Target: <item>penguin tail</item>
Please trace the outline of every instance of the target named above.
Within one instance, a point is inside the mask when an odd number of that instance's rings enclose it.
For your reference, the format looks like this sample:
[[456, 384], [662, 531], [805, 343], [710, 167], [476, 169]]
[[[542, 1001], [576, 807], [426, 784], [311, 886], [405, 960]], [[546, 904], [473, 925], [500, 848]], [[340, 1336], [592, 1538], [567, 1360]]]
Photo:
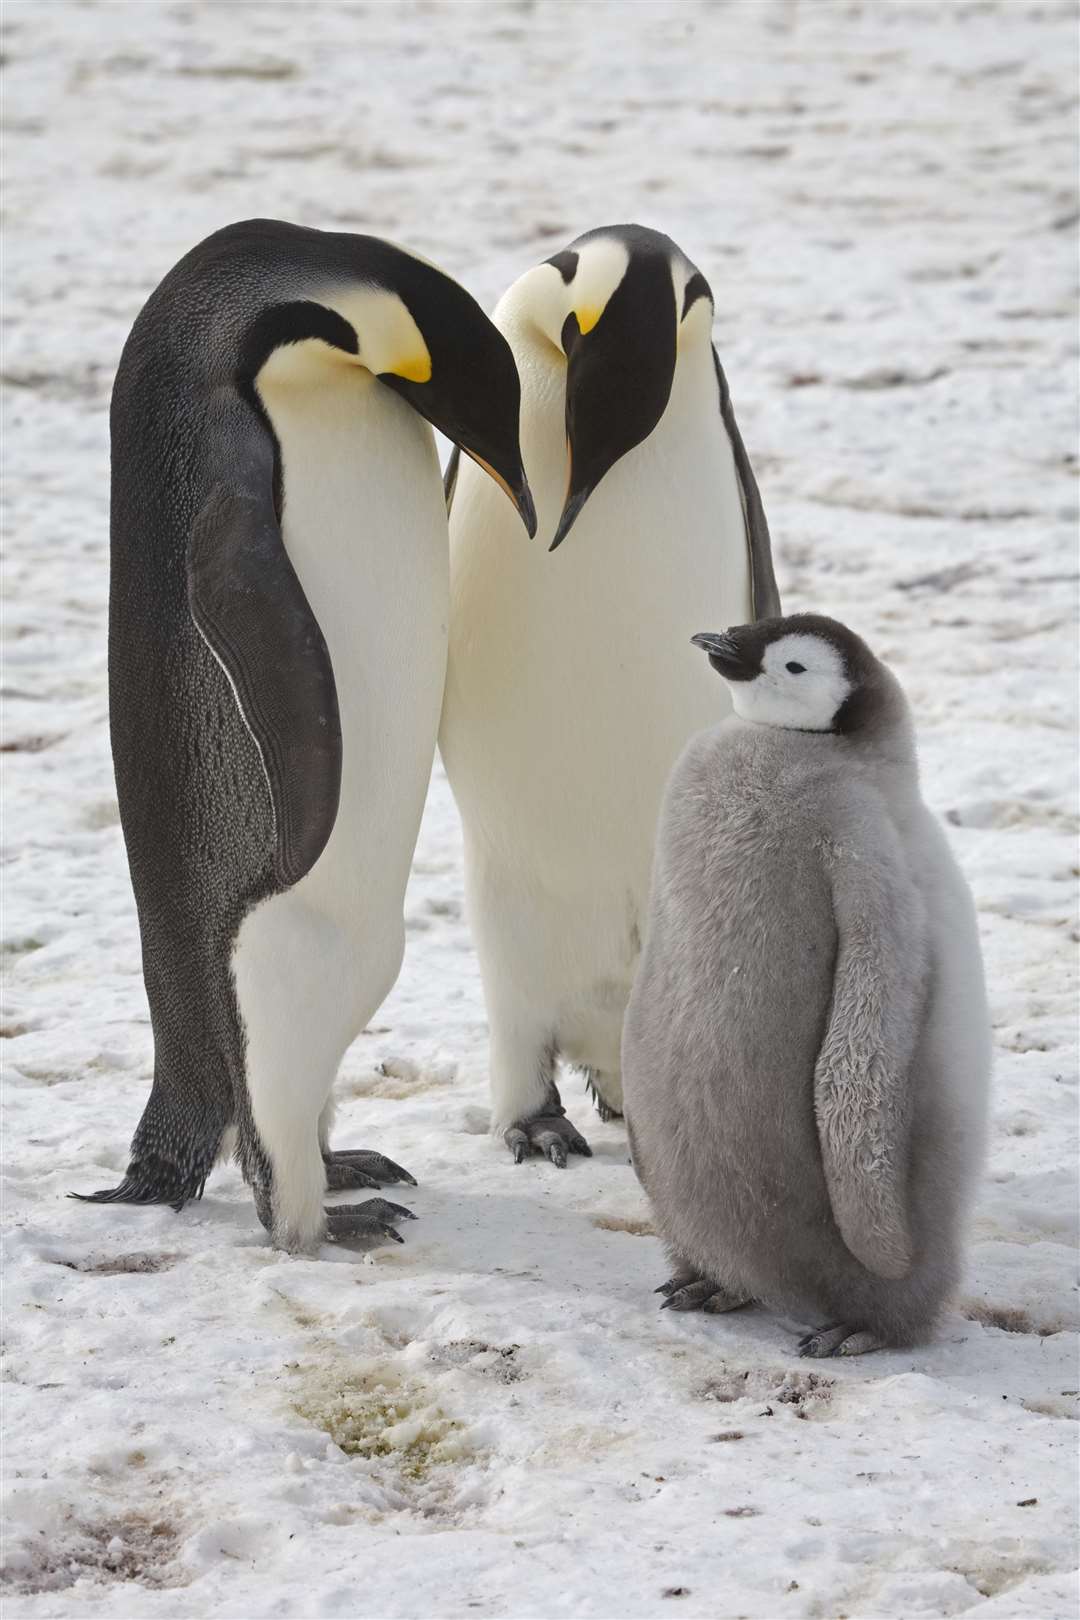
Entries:
[[70, 1193], [71, 1198], [89, 1203], [165, 1204], [180, 1212], [187, 1202], [200, 1199], [231, 1122], [231, 1099], [212, 1096], [193, 1107], [186, 1097], [177, 1098], [169, 1088], [156, 1081], [132, 1142], [126, 1174], [118, 1186], [88, 1194]]
[[132, 1161], [124, 1178], [118, 1186], [86, 1194], [72, 1192], [67, 1195], [77, 1201], [93, 1203], [169, 1204], [175, 1212], [180, 1212], [188, 1201], [201, 1199], [208, 1174], [197, 1170], [183, 1172], [175, 1165], [161, 1159], [151, 1158]]

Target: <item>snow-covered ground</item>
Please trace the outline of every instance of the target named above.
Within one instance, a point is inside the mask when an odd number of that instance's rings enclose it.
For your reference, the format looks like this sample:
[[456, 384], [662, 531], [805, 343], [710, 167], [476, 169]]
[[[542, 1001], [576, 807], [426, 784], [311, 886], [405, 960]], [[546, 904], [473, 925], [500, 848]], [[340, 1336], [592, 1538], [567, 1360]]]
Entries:
[[[1076, 15], [1057, 0], [670, 3], [116, 4], [7, 3], [7, 13], [5, 812], [7, 1616], [451, 1616], [1062, 1617], [1073, 1613], [1077, 1484], [1075, 907]], [[800, 1363], [788, 1328], [760, 1311], [718, 1320], [659, 1314], [651, 1291], [665, 1270], [617, 1125], [601, 1126], [574, 1087], [573, 1108], [596, 1153], [562, 1173], [539, 1161], [517, 1169], [487, 1135], [484, 1008], [464, 917], [458, 818], [437, 767], [407, 903], [409, 949], [399, 986], [343, 1064], [338, 1141], [380, 1146], [419, 1175], [406, 1245], [364, 1259], [330, 1248], [303, 1260], [270, 1250], [232, 1167], [188, 1210], [79, 1207], [63, 1195], [116, 1180], [149, 1086], [151, 1045], [106, 736], [107, 402], [113, 366], [141, 300], [180, 254], [216, 226], [255, 214], [391, 235], [442, 263], [488, 303], [523, 269], [597, 223], [636, 218], [671, 232], [706, 271], [718, 295], [717, 337], [770, 513], [786, 607], [832, 611], [862, 630], [905, 681], [920, 725], [925, 781], [978, 897], [998, 1052], [993, 1141], [964, 1288], [933, 1345], [850, 1363]]]

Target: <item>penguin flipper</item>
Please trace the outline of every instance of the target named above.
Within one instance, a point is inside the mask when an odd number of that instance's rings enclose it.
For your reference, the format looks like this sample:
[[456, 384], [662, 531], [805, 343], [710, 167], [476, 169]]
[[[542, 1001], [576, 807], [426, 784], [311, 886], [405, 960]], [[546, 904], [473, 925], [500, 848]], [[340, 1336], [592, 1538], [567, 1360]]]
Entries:
[[273, 452], [268, 433], [250, 411], [234, 473], [215, 484], [194, 521], [188, 545], [188, 597], [195, 624], [229, 679], [243, 720], [259, 748], [270, 792], [275, 826], [274, 870], [283, 888], [295, 883], [312, 868], [330, 837], [337, 814], [342, 766], [342, 740], [334, 675], [327, 645], [286, 551], [272, 496]]
[[721, 416], [730, 441], [738, 477], [745, 522], [750, 566], [752, 616], [754, 620], [779, 616], [782, 610], [773, 567], [770, 534], [762, 500], [749, 457], [736, 422], [728, 384], [715, 345], [713, 353], [719, 391]]
[[911, 1070], [927, 987], [927, 957], [924, 904], [900, 865], [898, 841], [890, 829], [869, 848], [867, 836], [831, 844], [830, 874], [838, 943], [829, 1021], [815, 1067], [814, 1104], [825, 1179], [833, 1214], [847, 1249], [876, 1276], [894, 1280], [907, 1276], [914, 1258], [907, 1197], [910, 1134]]

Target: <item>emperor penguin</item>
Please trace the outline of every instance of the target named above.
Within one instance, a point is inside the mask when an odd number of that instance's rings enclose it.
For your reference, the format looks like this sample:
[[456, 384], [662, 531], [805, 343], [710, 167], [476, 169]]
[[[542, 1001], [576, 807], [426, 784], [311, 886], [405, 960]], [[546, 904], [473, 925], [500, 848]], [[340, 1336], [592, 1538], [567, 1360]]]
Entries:
[[633, 1164], [651, 1199], [675, 1273], [661, 1289], [666, 1307], [724, 1312], [753, 1300], [819, 1325], [800, 1342], [804, 1356], [850, 1355], [925, 1339], [958, 1277], [962, 1223], [983, 1154], [990, 1068], [990, 1025], [973, 901], [939, 824], [920, 796], [911, 714], [898, 682], [856, 634], [833, 619], [801, 613], [693, 638], [730, 689], [735, 715], [691, 740], [672, 774], [660, 820], [646, 942], [624, 1025], [623, 1070]]
[[[565, 1117], [555, 1077], [556, 1059], [583, 1070], [604, 1119], [622, 1110], [619, 1051], [622, 1020], [640, 950], [655, 829], [664, 783], [687, 738], [715, 717], [715, 684], [687, 644], [707, 605], [723, 622], [779, 612], [765, 513], [711, 336], [714, 299], [704, 276], [669, 237], [637, 225], [619, 225], [591, 231], [515, 281], [492, 316], [512, 348], [522, 380], [521, 444], [538, 516], [538, 544], [526, 543], [470, 466], [452, 457], [447, 479], [451, 541], [451, 632], [440, 748], [463, 822], [467, 905], [479, 958], [489, 1022], [493, 1123], [519, 1163], [536, 1149], [564, 1168], [568, 1152], [589, 1153], [587, 1142]], [[669, 657], [671, 640], [687, 645], [686, 657]]]
[[200, 1193], [230, 1126], [260, 1219], [283, 1249], [308, 1249], [324, 1237], [400, 1241], [392, 1221], [411, 1212], [378, 1199], [323, 1211], [324, 1191], [414, 1179], [377, 1152], [334, 1153], [329, 1149], [330, 1091], [341, 1056], [394, 984], [403, 954], [403, 898], [434, 751], [446, 668], [449, 538], [433, 423], [506, 489], [529, 530], [535, 522], [518, 450], [519, 383], [511, 350], [467, 291], [427, 261], [379, 239], [253, 219], [216, 232], [180, 261], [147, 301], [124, 348], [111, 403], [112, 477], [109, 672], [112, 746], [120, 811], [141, 930], [144, 975], [154, 1037], [154, 1080], [122, 1183], [95, 1201], [167, 1202], [177, 1209]]

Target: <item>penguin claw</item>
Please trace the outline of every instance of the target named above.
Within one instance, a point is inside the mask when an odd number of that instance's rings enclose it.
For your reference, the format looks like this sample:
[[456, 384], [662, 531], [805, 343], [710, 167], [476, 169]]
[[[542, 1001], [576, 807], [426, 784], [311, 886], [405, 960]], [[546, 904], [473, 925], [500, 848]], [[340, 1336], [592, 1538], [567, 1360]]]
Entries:
[[379, 1189], [383, 1184], [373, 1176], [367, 1173], [357, 1165], [332, 1161], [324, 1161], [326, 1189], [331, 1192], [364, 1188]]
[[518, 1120], [504, 1132], [504, 1142], [511, 1152], [515, 1164], [520, 1164], [535, 1151], [541, 1154], [557, 1167], [563, 1169], [567, 1167], [569, 1153], [589, 1158], [593, 1153], [587, 1141], [561, 1112], [539, 1114], [530, 1118]]
[[[380, 1187], [384, 1183], [402, 1182], [416, 1187], [416, 1179], [402, 1167], [382, 1154], [372, 1150], [324, 1150], [323, 1158], [327, 1173], [328, 1186], [332, 1191], [342, 1188], [366, 1186]], [[340, 1179], [336, 1183], [331, 1180], [331, 1173], [352, 1176], [358, 1179]]]
[[332, 1242], [341, 1241], [371, 1249], [387, 1241], [404, 1243], [404, 1239], [391, 1223], [398, 1219], [416, 1219], [412, 1211], [386, 1200], [375, 1198], [361, 1204], [338, 1206], [326, 1210], [326, 1239]]
[[670, 1308], [681, 1311], [701, 1309], [708, 1314], [721, 1314], [741, 1308], [751, 1302], [749, 1298], [733, 1294], [706, 1278], [684, 1274], [669, 1279], [653, 1291], [665, 1295], [660, 1306], [661, 1310]]
[[868, 1330], [855, 1329], [849, 1324], [828, 1324], [804, 1336], [798, 1342], [799, 1356], [820, 1359], [837, 1356], [849, 1356], [869, 1353], [886, 1347], [884, 1341]]
[[706, 1302], [716, 1291], [716, 1285], [704, 1278], [690, 1281], [682, 1281], [665, 1297], [660, 1306], [661, 1310], [672, 1308], [678, 1311], [689, 1311], [703, 1308]]
[[704, 1302], [703, 1311], [708, 1314], [726, 1314], [743, 1308], [753, 1302], [752, 1298], [729, 1294], [724, 1290], [717, 1290]]
[[798, 1342], [798, 1351], [800, 1356], [818, 1359], [831, 1356], [850, 1330], [843, 1326], [835, 1324], [825, 1324], [820, 1328], [804, 1335]]
[[684, 1285], [686, 1281], [694, 1279], [671, 1277], [655, 1289], [654, 1292], [668, 1296]]
[[377, 1198], [364, 1201], [363, 1205], [353, 1207], [360, 1208], [376, 1217], [380, 1217], [391, 1222], [398, 1219], [417, 1220], [418, 1216], [412, 1211], [406, 1207], [388, 1200]]
[[843, 1342], [836, 1353], [844, 1357], [864, 1354], [887, 1348], [886, 1342], [867, 1330], [854, 1333]]

